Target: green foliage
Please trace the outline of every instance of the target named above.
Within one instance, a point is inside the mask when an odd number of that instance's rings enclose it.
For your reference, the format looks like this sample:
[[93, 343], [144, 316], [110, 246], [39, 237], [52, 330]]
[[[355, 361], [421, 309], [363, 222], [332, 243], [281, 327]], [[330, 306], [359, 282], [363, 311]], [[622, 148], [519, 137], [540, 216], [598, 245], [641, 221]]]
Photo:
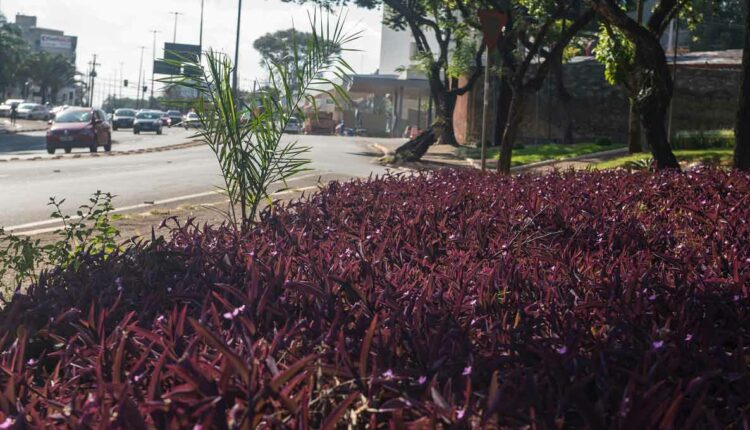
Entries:
[[[201, 119], [202, 128], [196, 133], [207, 142], [219, 162], [225, 183], [224, 190], [230, 199], [230, 208], [226, 215], [232, 224], [243, 229], [249, 228], [255, 221], [262, 201], [271, 204], [270, 187], [277, 182], [286, 184], [286, 180], [304, 170], [309, 161], [303, 158], [307, 148], [297, 146], [296, 142], [281, 143], [282, 133], [289, 119], [299, 113], [299, 106], [304, 99], [314, 103], [313, 93], [325, 92], [335, 100], [349, 100], [345, 90], [331, 79], [346, 80], [346, 75], [353, 71], [341, 56], [345, 45], [357, 38], [358, 34], [350, 35], [343, 32], [344, 18], [335, 20], [319, 19], [317, 13], [310, 18], [311, 32], [304, 45], [291, 43], [289, 58], [269, 59], [266, 64], [271, 73], [268, 88], [255, 90], [253, 94], [255, 106], [247, 107], [232, 88], [233, 63], [224, 55], [213, 52], [207, 54], [207, 65], [193, 64], [188, 66], [200, 71], [199, 77], [181, 76], [166, 81], [196, 89], [200, 95], [196, 111]], [[299, 40], [292, 36], [291, 40]]]
[[62, 88], [74, 82], [76, 69], [73, 63], [61, 55], [53, 55], [46, 52], [35, 52], [28, 57], [25, 66], [27, 75], [37, 84], [41, 87], [42, 92], [43, 102], [47, 102], [46, 97], [48, 92], [55, 97], [58, 91]]
[[628, 79], [635, 67], [635, 45], [618, 29], [601, 24], [598, 37], [600, 41], [594, 51], [596, 60], [605, 65], [605, 78], [610, 85], [627, 84]]
[[479, 44], [480, 36], [478, 35], [465, 25], [461, 25], [454, 33], [454, 38], [455, 42], [453, 46], [446, 71], [448, 76], [456, 78], [469, 74], [475, 65], [475, 59], [476, 53], [479, 48]]
[[22, 80], [21, 75], [23, 68], [23, 61], [26, 57], [29, 49], [26, 43], [21, 37], [20, 31], [15, 25], [8, 23], [4, 15], [0, 14], [0, 92], [6, 86], [13, 84]]
[[595, 144], [599, 146], [610, 146], [613, 144], [610, 138], [606, 137], [600, 137], [595, 140]]
[[695, 131], [681, 131], [677, 133], [671, 143], [672, 147], [676, 149], [699, 149], [722, 148], [733, 148], [735, 143], [734, 130], [713, 130], [705, 131], [701, 130]]
[[14, 287], [19, 287], [26, 283], [37, 282], [39, 270], [48, 267], [53, 267], [65, 269], [70, 268], [77, 270], [80, 261], [79, 256], [83, 254], [98, 254], [108, 256], [118, 249], [119, 230], [112, 225], [112, 221], [117, 220], [118, 216], [110, 214], [114, 209], [112, 202], [114, 195], [97, 191], [89, 200], [88, 204], [80, 205], [75, 215], [64, 214], [62, 207], [65, 201], [51, 197], [48, 205], [54, 209], [50, 217], [63, 223], [63, 227], [54, 232], [56, 240], [51, 243], [42, 245], [40, 240], [29, 237], [19, 237], [0, 228], [0, 290], [7, 291], [10, 286], [3, 284], [6, 277], [13, 279]]

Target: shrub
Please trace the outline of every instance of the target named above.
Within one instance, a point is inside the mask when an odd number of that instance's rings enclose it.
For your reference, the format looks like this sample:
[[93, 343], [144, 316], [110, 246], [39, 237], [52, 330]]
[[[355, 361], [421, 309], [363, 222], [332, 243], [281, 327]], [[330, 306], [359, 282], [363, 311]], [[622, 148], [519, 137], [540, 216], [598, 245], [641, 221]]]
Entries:
[[511, 178], [460, 170], [332, 184], [306, 199], [263, 211], [260, 222], [242, 236], [230, 227], [204, 227], [172, 221], [168, 239], [139, 243], [109, 257], [81, 256], [78, 271], [60, 270], [44, 274], [26, 296], [17, 296], [0, 313], [0, 388], [0, 423], [26, 422], [28, 427], [204, 428], [470, 428], [674, 428], [739, 427], [750, 418], [750, 374], [747, 363], [750, 341], [750, 204], [750, 175], [703, 169], [688, 173], [581, 172]]
[[734, 134], [733, 130], [719, 130], [701, 131], [682, 131], [677, 133], [671, 143], [674, 149], [699, 149], [722, 148], [734, 148]]
[[610, 138], [606, 137], [600, 137], [595, 140], [595, 144], [599, 146], [611, 146], [612, 144], [612, 142]]
[[53, 232], [57, 240], [43, 246], [41, 241], [27, 236], [18, 236], [0, 229], [0, 296], [13, 290], [2, 281], [6, 276], [13, 279], [13, 289], [20, 289], [26, 284], [38, 281], [37, 274], [44, 267], [66, 268], [78, 264], [80, 255], [100, 254], [105, 258], [117, 249], [117, 242], [120, 236], [120, 231], [111, 224], [119, 217], [110, 213], [115, 209], [112, 204], [113, 194], [97, 191], [89, 199], [88, 203], [78, 207], [75, 217], [64, 213], [62, 207], [66, 199], [50, 198], [48, 205], [54, 208], [50, 217], [61, 222], [63, 227]]

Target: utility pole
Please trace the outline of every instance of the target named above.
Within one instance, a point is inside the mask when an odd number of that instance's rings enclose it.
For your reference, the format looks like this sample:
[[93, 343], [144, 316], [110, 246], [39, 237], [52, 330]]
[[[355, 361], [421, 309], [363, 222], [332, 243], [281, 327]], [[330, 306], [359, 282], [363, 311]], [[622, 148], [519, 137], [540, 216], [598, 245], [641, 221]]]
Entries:
[[153, 35], [153, 40], [152, 63], [151, 86], [151, 91], [149, 103], [149, 107], [153, 107], [154, 93], [154, 80], [155, 70], [154, 66], [156, 57], [155, 53], [156, 49], [156, 34], [161, 32], [157, 30], [149, 30]]
[[96, 65], [102, 65], [96, 62], [97, 54], [93, 54], [93, 61], [88, 64], [91, 65], [90, 80], [90, 84], [89, 93], [90, 97], [89, 103], [90, 107], [93, 107], [94, 98], [94, 94], [95, 79], [97, 75], [96, 70]]
[[139, 77], [137, 89], [137, 108], [140, 108], [140, 104], [142, 92], [141, 89], [142, 84], [141, 80], [143, 72], [143, 55], [146, 48], [145, 46], [140, 46], [139, 49], [141, 50], [140, 61], [139, 72], [138, 77]]
[[176, 43], [177, 28], [178, 18], [179, 15], [183, 15], [183, 13], [175, 11], [169, 12], [169, 13], [173, 15], [174, 15], [174, 28], [173, 39], [173, 43]]
[[202, 56], [203, 48], [202, 50], [203, 42], [203, 36], [204, 14], [204, 0], [201, 0], [201, 5], [200, 24], [199, 45], [200, 50], [200, 54], [199, 63], [200, 63]]
[[119, 92], [119, 98], [122, 99], [123, 97], [122, 92], [124, 81], [124, 75], [123, 70], [124, 66], [124, 62], [120, 62], [120, 73]]
[[239, 0], [237, 20], [236, 39], [235, 53], [233, 75], [233, 91], [236, 97], [239, 99], [238, 78], [238, 68], [239, 54], [240, 32], [241, 24], [242, 4], [242, 0]]

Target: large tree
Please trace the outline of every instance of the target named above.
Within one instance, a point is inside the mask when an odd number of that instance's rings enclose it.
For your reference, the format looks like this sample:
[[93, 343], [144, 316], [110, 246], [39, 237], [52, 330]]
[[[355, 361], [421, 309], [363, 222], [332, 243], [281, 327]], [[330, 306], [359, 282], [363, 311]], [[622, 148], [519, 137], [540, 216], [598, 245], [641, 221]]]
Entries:
[[284, 30], [280, 30], [272, 33], [267, 33], [254, 41], [253, 46], [260, 54], [262, 58], [261, 62], [261, 66], [266, 66], [270, 63], [279, 64], [291, 64], [295, 61], [294, 54], [296, 45], [300, 54], [304, 55], [307, 46], [313, 37], [311, 33], [298, 31], [293, 28]]
[[683, 7], [690, 4], [691, 0], [659, 0], [645, 26], [626, 13], [625, 4], [617, 0], [592, 0], [594, 9], [606, 25], [616, 28], [634, 45], [633, 67], [635, 71], [637, 95], [633, 103], [645, 132], [646, 140], [650, 147], [658, 169], [671, 168], [679, 169], [679, 164], [671, 149], [665, 123], [673, 92], [672, 77], [660, 39], [672, 19], [678, 16]]
[[44, 52], [36, 52], [29, 57], [26, 66], [28, 76], [35, 84], [39, 86], [42, 98], [42, 103], [46, 103], [47, 101], [56, 102], [57, 92], [64, 87], [73, 83], [75, 79], [75, 75], [76, 71], [73, 63], [61, 55], [55, 55]]
[[21, 36], [20, 30], [13, 24], [7, 22], [5, 16], [0, 13], [0, 97], [4, 97], [6, 87], [13, 85], [21, 80], [21, 72], [23, 68], [23, 60], [26, 56], [28, 52], [28, 46]]

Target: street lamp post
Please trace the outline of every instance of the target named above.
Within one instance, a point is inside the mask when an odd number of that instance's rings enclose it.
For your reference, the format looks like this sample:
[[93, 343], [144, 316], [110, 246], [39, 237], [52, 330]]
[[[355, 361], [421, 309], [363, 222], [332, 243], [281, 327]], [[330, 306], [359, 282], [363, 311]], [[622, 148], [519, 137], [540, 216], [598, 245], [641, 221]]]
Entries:
[[204, 14], [204, 0], [201, 0], [201, 5], [200, 24], [199, 45], [200, 50], [200, 54], [202, 57], [203, 36]]
[[174, 15], [174, 28], [173, 39], [173, 43], [176, 43], [177, 28], [178, 18], [179, 15], [183, 15], [183, 13], [177, 11], [173, 11], [169, 13], [173, 15]]
[[156, 58], [155, 52], [156, 50], [156, 34], [161, 32], [157, 30], [149, 30], [153, 35], [153, 40], [152, 63], [151, 87], [151, 91], [149, 103], [149, 107], [153, 108], [154, 94], [154, 84], [155, 68], [154, 66]]
[[233, 90], [235, 97], [239, 98], [238, 85], [238, 66], [239, 52], [240, 34], [241, 22], [242, 4], [242, 0], [239, 0], [237, 20], [236, 39], [235, 53], [233, 75]]
[[137, 107], [140, 108], [141, 95], [142, 95], [141, 89], [142, 83], [141, 79], [143, 74], [143, 55], [146, 48], [145, 46], [138, 47], [141, 51], [140, 60], [139, 73], [139, 77], [137, 89]]

